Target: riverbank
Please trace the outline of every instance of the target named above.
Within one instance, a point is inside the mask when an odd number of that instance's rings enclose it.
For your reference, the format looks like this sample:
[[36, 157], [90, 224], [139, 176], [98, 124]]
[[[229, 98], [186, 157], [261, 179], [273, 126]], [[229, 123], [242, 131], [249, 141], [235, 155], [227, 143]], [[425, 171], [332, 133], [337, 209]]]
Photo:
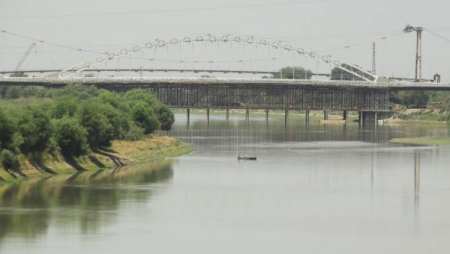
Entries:
[[64, 156], [58, 151], [53, 154], [44, 154], [40, 162], [26, 157], [23, 155], [18, 156], [18, 165], [16, 171], [7, 171], [0, 165], [0, 183], [17, 182], [37, 178], [60, 174], [72, 174], [77, 172], [94, 171], [101, 169], [119, 168], [128, 165], [132, 165], [143, 164], [161, 160], [165, 158], [179, 156], [191, 152], [194, 148], [174, 138], [162, 136], [153, 136], [140, 141], [113, 141], [111, 147], [99, 149], [95, 150], [84, 156], [78, 157], [72, 157]]
[[424, 146], [437, 146], [450, 145], [450, 139], [446, 138], [425, 138], [421, 137], [419, 138], [399, 138], [391, 140], [390, 143], [405, 145]]
[[384, 120], [385, 123], [392, 124], [410, 123], [413, 124], [447, 124], [449, 119], [449, 112], [445, 110], [439, 109], [398, 109], [394, 111], [394, 116], [388, 119]]

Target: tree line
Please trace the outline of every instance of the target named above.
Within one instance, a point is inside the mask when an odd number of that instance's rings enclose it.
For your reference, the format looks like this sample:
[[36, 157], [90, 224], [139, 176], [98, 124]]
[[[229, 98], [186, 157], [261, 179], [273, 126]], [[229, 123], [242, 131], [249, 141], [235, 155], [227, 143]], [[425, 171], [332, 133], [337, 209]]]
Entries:
[[112, 140], [138, 140], [158, 130], [170, 130], [174, 121], [174, 116], [168, 107], [159, 102], [153, 94], [146, 90], [134, 90], [121, 94], [91, 87], [79, 85], [70, 85], [61, 89], [48, 89], [29, 87], [3, 87], [0, 92], [4, 100], [26, 97], [33, 97], [48, 98], [45, 102], [24, 106], [20, 106], [20, 100], [14, 101], [11, 107], [0, 107], [0, 161], [6, 169], [13, 169], [18, 154], [23, 154], [29, 157], [39, 158], [44, 152], [51, 153], [59, 149], [64, 155], [80, 156], [98, 148], [110, 146]]

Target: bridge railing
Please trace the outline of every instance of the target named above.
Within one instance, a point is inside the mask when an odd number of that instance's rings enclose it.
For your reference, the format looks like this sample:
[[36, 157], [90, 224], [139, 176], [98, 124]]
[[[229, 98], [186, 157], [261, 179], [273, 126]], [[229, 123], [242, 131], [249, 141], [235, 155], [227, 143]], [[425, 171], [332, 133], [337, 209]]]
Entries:
[[88, 84], [94, 85], [97, 84], [113, 84], [122, 85], [145, 84], [149, 85], [154, 84], [166, 84], [170, 83], [177, 84], [199, 84], [204, 85], [227, 84], [256, 85], [297, 85], [317, 87], [344, 87], [367, 88], [381, 88], [388, 89], [392, 88], [399, 89], [435, 89], [450, 90], [450, 84], [438, 83], [423, 83], [401, 82], [384, 82], [376, 83], [361, 81], [352, 81], [304, 80], [281, 79], [237, 78], [198, 78], [192, 77], [188, 78], [184, 77], [99, 77], [67, 77], [63, 78], [57, 77], [0, 77], [0, 85], [5, 84], [12, 85], [16, 84], [45, 85]]

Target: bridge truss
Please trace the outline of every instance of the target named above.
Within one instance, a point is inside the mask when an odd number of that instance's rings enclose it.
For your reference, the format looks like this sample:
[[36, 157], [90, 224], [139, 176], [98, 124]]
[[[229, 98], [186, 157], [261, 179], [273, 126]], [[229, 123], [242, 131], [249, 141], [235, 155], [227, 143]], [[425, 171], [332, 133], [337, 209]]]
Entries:
[[82, 72], [93, 68], [101, 64], [117, 59], [130, 56], [130, 54], [148, 51], [154, 49], [167, 48], [173, 46], [190, 45], [206, 43], [217, 44], [217, 43], [230, 44], [245, 44], [262, 46], [288, 52], [313, 59], [331, 66], [339, 68], [346, 72], [351, 74], [364, 81], [371, 82], [377, 82], [379, 77], [355, 65], [347, 63], [328, 54], [324, 53], [302, 46], [284, 42], [279, 40], [270, 39], [253, 36], [224, 34], [204, 34], [202, 35], [196, 35], [176, 37], [161, 39], [157, 39], [150, 41], [135, 44], [109, 51], [101, 55], [79, 63], [74, 65], [59, 72], [59, 77], [70, 77]]

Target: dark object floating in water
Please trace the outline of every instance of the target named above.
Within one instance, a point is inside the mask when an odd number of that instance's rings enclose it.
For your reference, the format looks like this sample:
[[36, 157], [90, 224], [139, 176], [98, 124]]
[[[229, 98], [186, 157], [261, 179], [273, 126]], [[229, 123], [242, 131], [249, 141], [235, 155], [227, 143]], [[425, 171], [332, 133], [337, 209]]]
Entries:
[[240, 160], [252, 160], [256, 161], [257, 159], [257, 157], [253, 157], [247, 156], [248, 155], [242, 156], [238, 155], [237, 159]]

